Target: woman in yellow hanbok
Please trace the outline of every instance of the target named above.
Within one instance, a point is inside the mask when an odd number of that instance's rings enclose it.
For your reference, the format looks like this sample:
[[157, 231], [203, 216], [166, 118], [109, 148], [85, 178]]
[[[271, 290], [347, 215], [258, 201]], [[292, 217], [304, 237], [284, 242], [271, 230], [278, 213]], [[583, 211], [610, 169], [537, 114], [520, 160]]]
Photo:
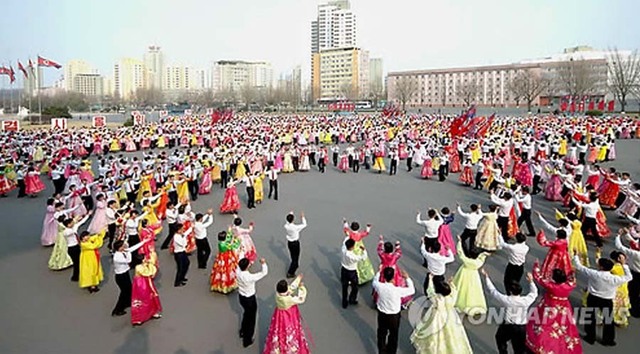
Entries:
[[145, 192], [150, 192], [152, 191], [150, 183], [150, 179], [152, 179], [154, 175], [150, 174], [146, 174], [142, 176], [141, 177], [141, 183], [140, 183], [137, 196], [136, 201], [139, 202], [141, 201], [143, 197]]
[[[628, 283], [624, 283], [617, 288], [615, 298], [614, 296], [613, 305], [614, 321], [615, 325], [622, 327], [627, 327], [629, 323], [628, 317], [629, 317], [630, 302], [628, 288]], [[619, 276], [624, 276], [624, 270], [622, 264], [618, 260], [622, 253], [614, 250], [609, 257], [615, 261], [614, 266], [611, 271], [611, 274]]]
[[567, 155], [567, 140], [564, 138], [560, 140], [560, 144], [558, 152], [558, 156], [563, 157]]
[[211, 179], [213, 183], [217, 183], [217, 182], [221, 181], [221, 166], [217, 161], [212, 163], [213, 165], [213, 167], [211, 171]]
[[478, 163], [481, 160], [482, 156], [481, 150], [479, 147], [475, 147], [475, 148], [471, 150], [471, 162], [474, 164]]
[[245, 177], [247, 172], [245, 166], [245, 162], [243, 159], [239, 159], [241, 160], [238, 160], [236, 171], [234, 178], [236, 180], [241, 180]]
[[40, 162], [44, 161], [44, 152], [41, 146], [39, 145], [37, 146], [36, 147], [33, 156], [33, 161], [36, 162]]
[[265, 177], [264, 173], [257, 173], [256, 176], [254, 183], [254, 201], [257, 203], [261, 203], [264, 197], [263, 185], [263, 181]]
[[111, 140], [110, 147], [110, 151], [112, 152], [116, 152], [120, 151], [121, 147], [119, 142], [118, 139], [115, 138]]
[[320, 137], [321, 138], [320, 140], [325, 144], [332, 144], [332, 137], [331, 133], [327, 132], [321, 132]]
[[599, 148], [597, 159], [598, 162], [602, 162], [605, 161], [607, 154], [607, 149], [608, 151], [607, 144], [603, 142], [602, 142]]
[[88, 288], [90, 293], [96, 292], [99, 290], [98, 285], [104, 279], [100, 258], [99, 248], [102, 247], [104, 238], [106, 234], [106, 227], [104, 230], [97, 234], [90, 235], [88, 231], [82, 232], [80, 246], [81, 251], [80, 255], [79, 274], [79, 284], [80, 288]]
[[188, 183], [187, 179], [182, 179], [178, 181], [177, 191], [179, 204], [180, 203], [186, 203], [190, 200], [190, 196], [188, 187]]
[[[587, 267], [589, 266], [589, 262], [588, 251], [585, 239], [583, 234], [581, 230], [582, 223], [575, 214], [571, 213], [566, 216], [569, 221], [571, 226], [572, 231], [568, 239], [568, 247], [569, 253], [572, 259], [576, 255], [578, 255], [582, 264]], [[555, 211], [556, 215], [556, 219], [559, 220], [565, 217], [563, 214], [556, 209]], [[576, 251], [574, 254], [574, 250]]]
[[159, 135], [157, 139], [156, 146], [158, 148], [165, 148], [166, 146], [166, 141], [164, 135]]
[[[153, 199], [144, 201], [142, 209], [143, 213], [146, 213], [145, 218], [143, 219], [147, 220], [147, 225], [154, 225], [161, 224], [161, 222], [157, 216], [156, 209], [160, 206], [161, 202], [161, 195], [158, 195], [153, 202]], [[154, 233], [156, 236], [159, 235], [162, 230], [162, 226], [158, 228], [154, 229]]]

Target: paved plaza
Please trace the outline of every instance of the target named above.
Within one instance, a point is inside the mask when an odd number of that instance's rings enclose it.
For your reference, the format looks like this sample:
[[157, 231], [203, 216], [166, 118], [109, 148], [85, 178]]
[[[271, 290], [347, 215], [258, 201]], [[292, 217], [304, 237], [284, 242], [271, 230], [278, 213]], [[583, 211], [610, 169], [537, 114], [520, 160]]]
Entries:
[[[490, 204], [488, 193], [461, 187], [456, 173], [444, 183], [420, 180], [418, 168], [408, 174], [403, 161], [396, 176], [380, 175], [362, 169], [359, 174], [342, 174], [332, 167], [323, 175], [316, 170], [280, 176], [280, 201], [265, 200], [256, 210], [246, 210], [246, 193], [243, 186], [238, 190], [243, 202], [241, 217], [256, 224], [253, 238], [260, 257], [265, 257], [269, 266], [269, 274], [257, 284], [259, 317], [257, 323], [256, 344], [244, 350], [237, 335], [241, 310], [236, 292], [226, 295], [209, 292], [210, 259], [207, 271], [197, 269], [195, 256], [191, 256], [188, 286], [177, 288], [172, 286], [176, 265], [169, 252], [159, 250], [160, 273], [155, 280], [163, 307], [163, 318], [132, 328], [129, 316], [110, 317], [118, 292], [109, 255], [105, 247], [101, 250], [105, 279], [100, 292], [92, 295], [70, 282], [70, 270], [54, 272], [46, 268], [51, 249], [39, 245], [46, 198], [51, 188], [36, 199], [15, 199], [15, 192], [0, 201], [0, 315], [0, 353], [27, 353], [68, 354], [81, 353], [148, 354], [189, 354], [260, 353], [274, 307], [275, 283], [285, 276], [289, 260], [283, 227], [288, 210], [305, 211], [309, 225], [302, 235], [301, 272], [309, 292], [306, 303], [299, 307], [312, 338], [312, 353], [376, 353], [376, 311], [372, 309], [371, 284], [361, 287], [359, 305], [343, 310], [340, 305], [340, 248], [343, 238], [342, 217], [373, 225], [371, 236], [364, 241], [375, 267], [379, 264], [375, 249], [380, 234], [390, 241], [400, 240], [404, 253], [400, 263], [420, 289], [425, 274], [418, 248], [423, 228], [415, 223], [416, 209], [447, 206], [454, 209], [457, 200], [467, 210], [470, 203]], [[640, 140], [626, 140], [617, 142], [618, 159], [612, 165], [631, 173], [634, 180], [640, 179]], [[632, 353], [640, 326], [640, 321], [632, 318], [629, 328], [617, 330], [617, 347], [612, 349], [583, 343], [586, 353]], [[494, 335], [497, 325], [470, 325], [465, 326], [475, 353], [496, 353]], [[502, 252], [488, 258], [486, 268], [500, 290], [506, 259]], [[210, 208], [218, 209], [224, 193], [217, 185], [211, 194], [200, 198], [193, 205], [194, 212], [203, 212]], [[409, 339], [412, 329], [404, 313], [400, 331], [400, 353], [415, 353]], [[215, 246], [215, 234], [231, 223], [232, 217], [216, 214], [214, 225], [209, 228], [209, 240]], [[531, 237], [527, 242], [531, 247], [526, 268], [529, 272], [535, 259], [543, 260], [546, 253]], [[551, 221], [555, 205], [535, 196], [533, 205]], [[608, 211], [610, 226], [614, 233], [625, 223]], [[454, 235], [462, 231], [464, 222], [458, 219], [451, 225]], [[579, 306], [582, 289], [575, 289], [571, 299], [575, 306]], [[453, 275], [459, 266], [457, 262], [448, 266], [448, 276]], [[613, 241], [609, 240], [603, 254], [609, 254]], [[579, 279], [580, 288], [587, 285]], [[592, 257], [594, 244], [589, 244]], [[488, 298], [489, 307], [495, 304]], [[416, 296], [423, 295], [418, 288]]]

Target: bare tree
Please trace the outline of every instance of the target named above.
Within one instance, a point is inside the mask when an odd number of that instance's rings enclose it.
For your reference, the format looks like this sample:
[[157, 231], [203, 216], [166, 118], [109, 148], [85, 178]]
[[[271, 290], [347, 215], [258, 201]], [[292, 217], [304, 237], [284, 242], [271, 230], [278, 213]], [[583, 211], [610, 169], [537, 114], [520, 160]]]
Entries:
[[161, 90], [153, 88], [138, 88], [135, 93], [132, 99], [133, 103], [134, 103], [138, 106], [157, 106], [164, 103], [165, 98], [163, 93]]
[[593, 94], [599, 87], [600, 82], [598, 70], [590, 62], [583, 59], [572, 59], [557, 65], [556, 70], [557, 74], [555, 82], [555, 88], [556, 94], [561, 95], [565, 94], [574, 97], [581, 97], [585, 95]]
[[538, 70], [532, 69], [525, 69], [517, 72], [513, 79], [509, 82], [508, 87], [514, 96], [517, 104], [521, 98], [527, 105], [527, 110], [531, 111], [532, 103], [539, 97], [541, 93], [548, 89], [552, 82]]
[[344, 82], [340, 87], [340, 91], [344, 99], [345, 99], [352, 102], [356, 100], [358, 97], [358, 91], [356, 87], [353, 86], [351, 82]]
[[478, 94], [480, 91], [480, 87], [475, 80], [470, 80], [463, 83], [458, 84], [456, 88], [456, 93], [459, 98], [462, 99], [466, 106], [470, 106], [477, 98]]
[[224, 88], [216, 93], [215, 96], [215, 100], [221, 102], [223, 106], [230, 105], [234, 106], [237, 100], [237, 95], [232, 85], [228, 85], [230, 86]]
[[635, 90], [640, 83], [640, 58], [637, 51], [634, 51], [627, 59], [615, 48], [608, 61], [609, 63], [608, 67], [610, 79], [608, 85], [610, 90], [614, 95], [614, 96], [620, 103], [622, 111], [625, 111], [627, 97]]
[[406, 104], [417, 90], [417, 85], [410, 78], [405, 76], [395, 77], [395, 93], [396, 97], [400, 102], [402, 107], [402, 111], [405, 111]]
[[370, 98], [372, 102], [373, 108], [377, 109], [379, 101], [385, 96], [384, 88], [381, 82], [373, 82], [371, 85], [369, 94], [369, 98]]

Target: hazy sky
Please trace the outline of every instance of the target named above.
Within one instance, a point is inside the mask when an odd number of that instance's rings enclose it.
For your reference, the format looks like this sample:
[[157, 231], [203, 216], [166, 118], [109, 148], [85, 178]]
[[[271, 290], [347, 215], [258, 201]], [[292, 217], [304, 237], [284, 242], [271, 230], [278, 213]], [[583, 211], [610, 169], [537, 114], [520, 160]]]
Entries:
[[[142, 57], [147, 45], [154, 43], [163, 47], [166, 64], [182, 64], [205, 68], [214, 60], [227, 59], [266, 60], [273, 63], [276, 75], [299, 64], [308, 74], [310, 62], [310, 22], [316, 15], [316, 5], [324, 1], [313, 0], [1, 0], [4, 15], [0, 23], [0, 64], [15, 63], [16, 59], [26, 60], [39, 54], [62, 63], [70, 59], [84, 59], [96, 67], [102, 74], [111, 75], [113, 63], [120, 57]], [[611, 47], [630, 49], [640, 48], [640, 0], [351, 0], [352, 8], [357, 17], [358, 45], [370, 51], [372, 57], [383, 57], [385, 72], [389, 71], [512, 62], [527, 58], [540, 57], [559, 52], [566, 47], [585, 44], [604, 49]], [[47, 83], [60, 77], [52, 70], [46, 73]]]

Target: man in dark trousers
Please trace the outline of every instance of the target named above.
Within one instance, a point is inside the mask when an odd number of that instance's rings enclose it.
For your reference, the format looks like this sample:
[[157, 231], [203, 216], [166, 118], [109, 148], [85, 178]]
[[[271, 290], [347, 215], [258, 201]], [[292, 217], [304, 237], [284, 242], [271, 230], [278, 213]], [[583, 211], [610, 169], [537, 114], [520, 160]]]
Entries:
[[[355, 246], [355, 241], [347, 237], [342, 247], [341, 273], [342, 295], [342, 306], [345, 310], [349, 304], [353, 305], [357, 305], [358, 286], [357, 264], [358, 262], [367, 258], [367, 250], [362, 246], [363, 253], [359, 255], [355, 254], [354, 250]], [[351, 292], [348, 291], [350, 285], [351, 289]]]
[[303, 212], [300, 213], [302, 224], [294, 224], [295, 217], [292, 210], [286, 217], [286, 222], [287, 222], [284, 226], [286, 234], [287, 241], [287, 245], [290, 253], [291, 259], [291, 263], [287, 273], [287, 278], [291, 278], [295, 277], [295, 273], [299, 266], [300, 246], [300, 240], [299, 242], [300, 233], [303, 229], [307, 227], [306, 219]]
[[248, 209], [252, 209], [255, 208], [255, 196], [254, 181], [254, 177], [250, 175], [247, 175], [244, 179], [245, 185], [246, 183], [246, 188], [248, 200], [247, 205]]
[[269, 191], [268, 196], [269, 200], [274, 194], [274, 200], [278, 200], [278, 173], [279, 171], [275, 169], [272, 164], [272, 166], [269, 166], [268, 175], [267, 173], [269, 180]]
[[257, 307], [255, 283], [267, 275], [268, 269], [265, 259], [261, 259], [262, 268], [259, 273], [249, 273], [250, 262], [247, 258], [243, 258], [238, 262], [239, 270], [237, 273], [237, 279], [240, 304], [244, 310], [239, 335], [242, 339], [244, 348], [251, 346], [254, 342], [254, 336], [257, 313]]
[[18, 190], [18, 194], [17, 198], [22, 198], [26, 196], [26, 186], [24, 178], [25, 178], [25, 170], [20, 164], [16, 164], [16, 171]]
[[399, 287], [394, 285], [394, 280], [395, 270], [391, 267], [386, 267], [382, 273], [383, 281], [380, 281], [380, 271], [375, 275], [373, 281], [373, 288], [378, 295], [378, 300], [376, 304], [378, 315], [377, 344], [379, 353], [384, 353], [395, 354], [397, 351], [398, 341], [398, 337], [401, 315], [401, 301], [403, 297], [411, 296], [416, 292], [412, 281], [404, 271], [402, 275], [406, 280], [406, 287]]
[[524, 222], [527, 228], [528, 232], [527, 236], [534, 237], [535, 235], [535, 230], [533, 224], [531, 220], [532, 202], [530, 191], [528, 186], [522, 187], [520, 192], [515, 194], [516, 201], [522, 205], [522, 211], [520, 216], [517, 221], [518, 227]]

